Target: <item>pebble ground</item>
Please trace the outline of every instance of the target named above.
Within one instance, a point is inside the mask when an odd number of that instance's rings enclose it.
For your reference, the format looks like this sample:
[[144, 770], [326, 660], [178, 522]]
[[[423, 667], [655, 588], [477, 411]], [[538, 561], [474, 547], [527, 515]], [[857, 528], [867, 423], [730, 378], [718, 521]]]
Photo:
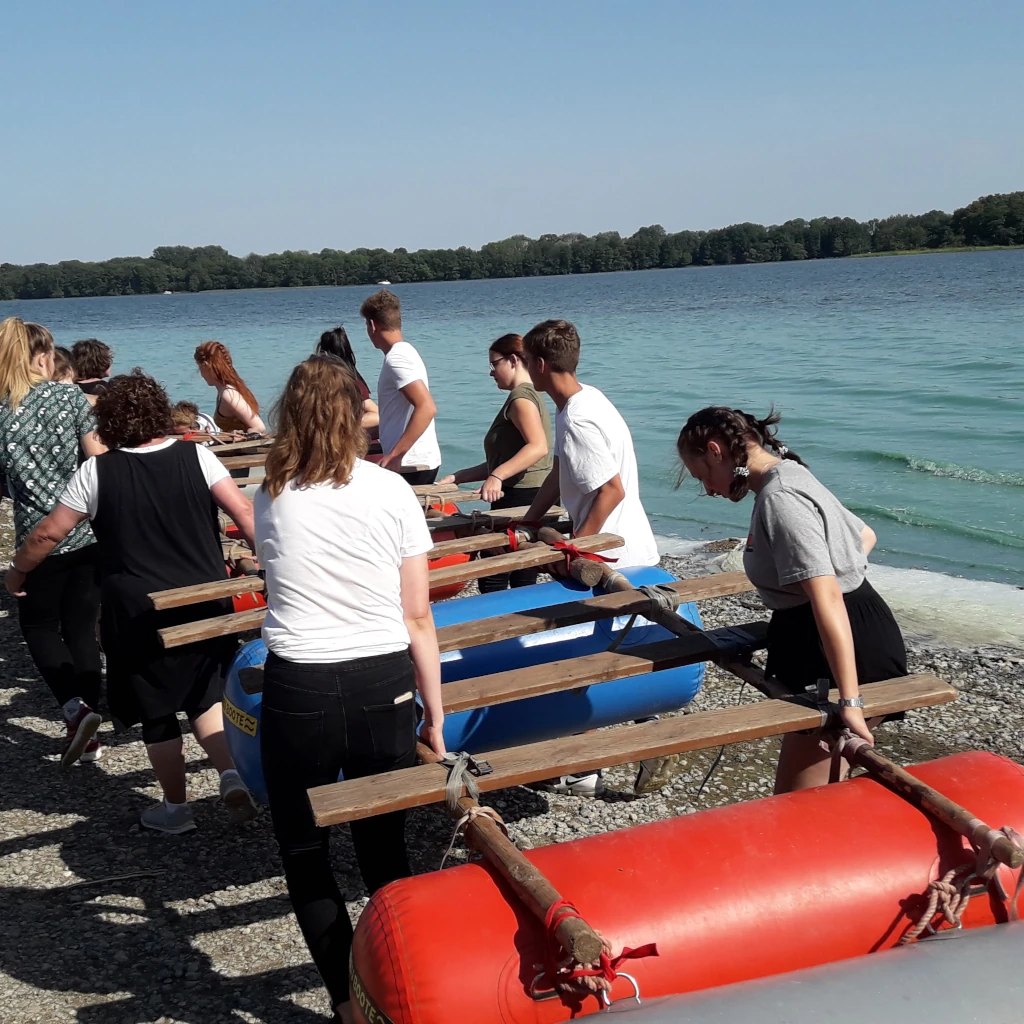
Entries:
[[[163, 837], [139, 830], [138, 814], [160, 796], [136, 730], [116, 736], [107, 723], [100, 734], [108, 749], [103, 761], [61, 773], [57, 762], [62, 730], [52, 701], [27, 655], [11, 601], [0, 591], [0, 1019], [8, 1024], [75, 1022], [94, 1024], [265, 1022], [269, 1024], [313, 1024], [329, 1017], [328, 1001], [291, 914], [268, 816], [232, 828], [217, 800], [217, 777], [188, 736], [189, 785], [199, 829], [183, 837]], [[605, 772], [612, 792], [599, 801], [550, 795], [519, 788], [494, 793], [490, 801], [509, 823], [512, 836], [525, 849], [770, 794], [777, 742], [771, 740], [727, 747], [714, 775], [697, 794], [717, 750], [687, 755], [674, 765], [663, 790], [634, 799], [631, 765]], [[1024, 666], [1019, 651], [951, 649], [936, 641], [911, 642], [911, 671], [932, 671], [961, 689], [957, 703], [910, 714], [906, 721], [880, 730], [879, 747], [905, 764], [973, 747], [1022, 758]], [[410, 814], [407, 834], [416, 871], [435, 869], [448, 843], [451, 827], [439, 808], [426, 808]], [[355, 920], [366, 901], [346, 829], [337, 828], [333, 840], [334, 866]], [[764, 616], [754, 596], [705, 601], [702, 610], [707, 626], [735, 624]], [[756, 698], [713, 667], [691, 711], [698, 712]], [[665, 566], [684, 576], [695, 574], [695, 563], [666, 559]], [[0, 522], [0, 548], [10, 548], [10, 525]]]

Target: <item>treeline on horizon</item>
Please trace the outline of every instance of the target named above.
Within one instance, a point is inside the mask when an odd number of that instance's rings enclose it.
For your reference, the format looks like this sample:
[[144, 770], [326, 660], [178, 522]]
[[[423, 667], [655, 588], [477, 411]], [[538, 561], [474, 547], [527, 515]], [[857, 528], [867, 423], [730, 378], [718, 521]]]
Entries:
[[210, 290], [371, 284], [384, 280], [397, 283], [540, 276], [836, 258], [868, 253], [973, 246], [1024, 245], [1024, 191], [982, 197], [951, 214], [936, 210], [920, 215], [900, 215], [862, 222], [846, 217], [796, 219], [772, 227], [746, 222], [715, 230], [668, 232], [660, 225], [644, 227], [625, 239], [619, 233], [544, 235], [535, 240], [519, 235], [474, 249], [396, 250], [373, 249], [302, 251], [235, 257], [220, 246], [161, 246], [149, 257], [123, 257], [100, 262], [69, 261], [23, 266], [0, 263], [0, 300], [129, 295]]

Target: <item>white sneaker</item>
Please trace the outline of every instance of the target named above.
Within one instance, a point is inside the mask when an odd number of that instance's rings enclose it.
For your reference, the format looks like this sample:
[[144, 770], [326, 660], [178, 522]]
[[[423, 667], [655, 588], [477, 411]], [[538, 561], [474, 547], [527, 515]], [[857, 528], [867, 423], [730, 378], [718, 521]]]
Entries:
[[220, 777], [220, 796], [227, 810], [229, 819], [234, 824], [240, 824], [253, 818], [257, 815], [257, 809], [248, 790], [236, 769], [228, 769]]
[[595, 798], [604, 794], [606, 788], [600, 770], [593, 772], [576, 775], [566, 775], [550, 781], [547, 785], [548, 790], [555, 793], [582, 797]]
[[140, 818], [142, 827], [167, 834], [178, 835], [194, 830], [196, 826], [192, 808], [187, 804], [169, 807], [164, 800], [160, 803], [144, 810]]

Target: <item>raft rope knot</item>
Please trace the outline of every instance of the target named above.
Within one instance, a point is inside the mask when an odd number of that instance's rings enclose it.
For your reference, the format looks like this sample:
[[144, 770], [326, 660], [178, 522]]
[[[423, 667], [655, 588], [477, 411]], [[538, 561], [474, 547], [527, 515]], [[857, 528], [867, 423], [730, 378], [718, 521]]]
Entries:
[[[678, 594], [667, 583], [638, 586], [637, 591], [649, 599], [651, 603], [651, 610], [657, 613], [674, 614], [678, 606], [679, 600]], [[606, 650], [613, 653], [622, 643], [633, 628], [640, 613], [633, 613], [624, 627]]]
[[584, 551], [570, 541], [560, 541], [553, 545], [554, 550], [563, 552], [565, 556], [565, 562], [567, 571], [574, 559], [578, 559], [606, 563], [616, 563], [618, 559], [605, 556], [595, 552]]
[[597, 978], [606, 983], [600, 987], [607, 992], [619, 975], [617, 969], [624, 961], [659, 956], [656, 943], [649, 943], [637, 948], [624, 947], [621, 953], [613, 957], [603, 950], [597, 967], [580, 966], [564, 950], [555, 930], [565, 918], [583, 919], [578, 910], [567, 900], [560, 899], [551, 904], [545, 915], [546, 964], [534, 966], [543, 971], [542, 977], [554, 988], [559, 987], [580, 993], [580, 988], [571, 984], [582, 978]]
[[508, 830], [501, 816], [492, 808], [484, 806], [473, 806], [460, 816], [459, 800], [463, 797], [463, 787], [470, 799], [476, 800], [479, 796], [479, 789], [474, 776], [490, 773], [491, 769], [487, 762], [475, 760], [467, 751], [456, 753], [449, 752], [439, 763], [448, 770], [445, 793], [445, 801], [449, 813], [457, 819], [450, 842], [441, 862], [439, 870], [443, 869], [448, 858], [453, 850], [454, 844], [460, 832], [478, 817], [487, 817], [494, 821], [508, 837]]
[[867, 742], [847, 729], [843, 729], [836, 737], [832, 745], [831, 752], [832, 757], [830, 769], [829, 784], [839, 781], [841, 772], [841, 762], [844, 756], [851, 758], [861, 750], [871, 746]]

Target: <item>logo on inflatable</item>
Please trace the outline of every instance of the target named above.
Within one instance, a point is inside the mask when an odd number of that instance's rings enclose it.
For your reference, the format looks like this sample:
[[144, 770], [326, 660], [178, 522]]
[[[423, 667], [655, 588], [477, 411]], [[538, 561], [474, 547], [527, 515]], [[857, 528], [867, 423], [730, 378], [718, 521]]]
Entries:
[[244, 733], [252, 737], [256, 736], [259, 724], [256, 718], [245, 713], [225, 697], [223, 701], [223, 715], [231, 724]]
[[355, 968], [352, 954], [350, 951], [349, 970], [351, 994], [367, 1024], [393, 1024], [391, 1018], [377, 1008], [370, 997], [366, 992], [361, 980]]

